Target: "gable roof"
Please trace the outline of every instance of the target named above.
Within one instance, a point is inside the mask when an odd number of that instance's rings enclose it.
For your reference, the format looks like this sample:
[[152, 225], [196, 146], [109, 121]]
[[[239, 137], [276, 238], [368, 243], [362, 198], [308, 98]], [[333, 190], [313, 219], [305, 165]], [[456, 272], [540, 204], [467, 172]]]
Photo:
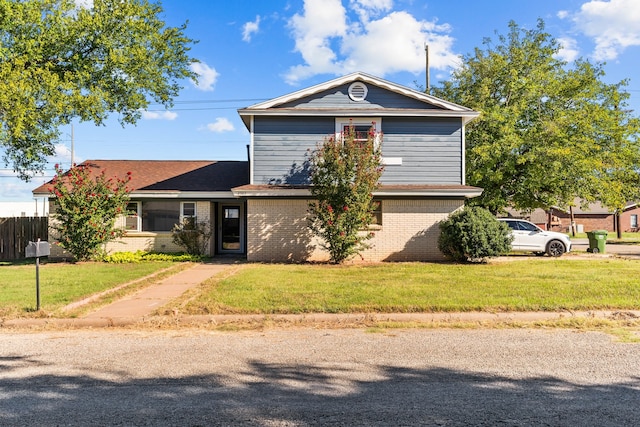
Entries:
[[[291, 93], [238, 110], [238, 113], [249, 130], [250, 124], [250, 117], [257, 115], [320, 115], [335, 114], [336, 109], [328, 108], [319, 108], [299, 110], [292, 108], [278, 108], [278, 107], [340, 86], [358, 81], [370, 84], [433, 106], [439, 107], [437, 109], [419, 110], [419, 114], [425, 116], [438, 116], [461, 117], [465, 123], [476, 117], [480, 114], [468, 108], [386, 80], [361, 72], [356, 72], [338, 78]], [[366, 115], [366, 111], [362, 108], [352, 111], [340, 110], [340, 114], [359, 116]], [[384, 109], [385, 114], [396, 115], [407, 115], [409, 111], [405, 109]], [[372, 114], [380, 115], [380, 108], [376, 108]], [[418, 110], [413, 113], [418, 114]]]
[[[87, 160], [81, 164], [89, 169], [92, 175], [104, 172], [107, 178], [114, 177], [125, 178], [130, 171], [131, 179], [128, 185], [132, 189], [131, 196], [160, 197], [194, 197], [198, 198], [221, 197], [232, 197], [231, 188], [248, 184], [248, 161], [196, 161], [152, 160]], [[50, 182], [33, 190], [34, 196], [49, 196]]]

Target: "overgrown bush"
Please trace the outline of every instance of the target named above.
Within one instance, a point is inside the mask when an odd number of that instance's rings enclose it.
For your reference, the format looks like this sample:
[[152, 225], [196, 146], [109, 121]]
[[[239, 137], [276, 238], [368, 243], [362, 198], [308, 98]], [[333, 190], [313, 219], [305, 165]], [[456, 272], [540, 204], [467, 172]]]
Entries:
[[131, 171], [123, 178], [118, 177], [106, 178], [104, 170], [100, 173], [92, 173], [91, 167], [84, 165], [75, 166], [66, 172], [56, 164], [56, 174], [48, 190], [54, 195], [56, 208], [52, 215], [53, 219], [52, 226], [57, 235], [59, 245], [72, 254], [77, 261], [85, 261], [100, 255], [100, 250], [109, 242], [117, 239], [125, 233], [124, 229], [115, 227], [117, 217], [125, 213], [130, 191], [127, 185], [131, 179]]
[[499, 221], [488, 210], [478, 207], [468, 207], [455, 213], [440, 224], [441, 233], [438, 242], [439, 249], [445, 256], [459, 262], [483, 262], [489, 257], [501, 255], [510, 251], [512, 238], [508, 225]]
[[172, 239], [173, 243], [181, 247], [190, 255], [205, 255], [212, 235], [211, 229], [208, 223], [204, 221], [198, 222], [196, 217], [191, 217], [183, 219], [182, 223], [175, 225], [172, 230]]
[[373, 123], [366, 135], [359, 134], [351, 123], [346, 132], [326, 138], [313, 153], [311, 159], [311, 186], [310, 191], [313, 199], [309, 204], [309, 213], [308, 220], [311, 231], [323, 241], [322, 247], [329, 252], [331, 262], [338, 264], [355, 255], [359, 254], [370, 246], [365, 242], [375, 235], [367, 230], [372, 221], [372, 212], [376, 207], [372, 194], [378, 187], [378, 181], [383, 171], [381, 163], [381, 133], [375, 132], [375, 123]]

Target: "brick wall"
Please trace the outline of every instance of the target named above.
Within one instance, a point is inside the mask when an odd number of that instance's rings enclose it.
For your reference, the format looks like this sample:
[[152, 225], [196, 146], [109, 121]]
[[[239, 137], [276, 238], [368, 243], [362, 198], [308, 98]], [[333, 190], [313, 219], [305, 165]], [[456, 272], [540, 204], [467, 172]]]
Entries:
[[[364, 261], [407, 261], [440, 260], [444, 258], [437, 248], [439, 229], [438, 223], [464, 204], [462, 200], [432, 200], [426, 199], [396, 200], [382, 200], [382, 226], [374, 230], [376, 236], [367, 242], [373, 246], [363, 253]], [[307, 200], [254, 199], [247, 202], [248, 249], [246, 258], [250, 261], [328, 261], [328, 254], [320, 248], [320, 242], [309, 231], [306, 218], [307, 212]]]
[[[134, 252], [140, 250], [144, 251], [167, 252], [184, 252], [183, 248], [173, 243], [171, 232], [128, 232], [125, 236], [118, 240], [108, 244], [106, 249], [108, 253], [119, 252]], [[208, 222], [212, 227], [212, 203], [208, 201], [198, 201], [196, 204], [196, 211], [198, 222]], [[116, 227], [124, 227], [125, 220], [124, 216], [117, 220]], [[209, 244], [209, 254], [211, 254], [212, 241]]]
[[[172, 242], [171, 232], [129, 232], [122, 238], [107, 244], [105, 249], [107, 253], [122, 252], [135, 252], [139, 250], [145, 251], [166, 252], [182, 252], [185, 250]], [[203, 221], [208, 222], [212, 227], [212, 203], [208, 201], [200, 201], [196, 203], [196, 211], [199, 222]], [[55, 244], [56, 238], [55, 232], [50, 227], [51, 258], [71, 258], [71, 255], [62, 248]], [[116, 227], [124, 228], [125, 224], [125, 217], [121, 216], [116, 221]], [[50, 216], [50, 225], [55, 221], [55, 215]], [[212, 254], [212, 242], [209, 242], [209, 254]], [[55, 212], [55, 207], [50, 205], [51, 212]], [[212, 241], [215, 241], [212, 236]]]

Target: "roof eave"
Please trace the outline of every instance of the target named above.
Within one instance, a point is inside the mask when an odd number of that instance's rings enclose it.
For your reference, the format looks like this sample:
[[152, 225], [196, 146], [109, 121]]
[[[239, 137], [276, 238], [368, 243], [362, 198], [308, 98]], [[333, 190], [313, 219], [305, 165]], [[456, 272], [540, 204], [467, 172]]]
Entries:
[[[481, 188], [464, 186], [460, 188], [418, 188], [414, 189], [402, 188], [398, 189], [386, 188], [379, 189], [373, 192], [374, 197], [413, 197], [454, 198], [462, 198], [467, 199], [481, 196], [483, 190]], [[248, 198], [276, 197], [311, 198], [311, 193], [309, 188], [282, 188], [284, 187], [270, 188], [266, 186], [263, 188], [244, 188], [240, 187], [232, 189], [234, 196]]]
[[[236, 198], [231, 190], [227, 191], [178, 191], [180, 190], [150, 191], [141, 190], [139, 191], [133, 191], [129, 193], [130, 199], [136, 199], [140, 198], [151, 199], [192, 199], [197, 200], [220, 199], [231, 199]], [[34, 197], [53, 197], [53, 194], [49, 192], [33, 192]]]
[[282, 116], [293, 117], [308, 117], [312, 116], [317, 117], [378, 117], [382, 116], [387, 117], [437, 117], [460, 118], [465, 124], [478, 117], [480, 113], [472, 110], [466, 111], [458, 111], [431, 109], [422, 110], [420, 109], [397, 109], [397, 110], [381, 108], [361, 109], [331, 109], [327, 108], [307, 109], [298, 109], [294, 108], [280, 109], [277, 108], [273, 109], [258, 109], [254, 110], [244, 109], [237, 110], [246, 127], [250, 130], [250, 118], [255, 116], [272, 117]]

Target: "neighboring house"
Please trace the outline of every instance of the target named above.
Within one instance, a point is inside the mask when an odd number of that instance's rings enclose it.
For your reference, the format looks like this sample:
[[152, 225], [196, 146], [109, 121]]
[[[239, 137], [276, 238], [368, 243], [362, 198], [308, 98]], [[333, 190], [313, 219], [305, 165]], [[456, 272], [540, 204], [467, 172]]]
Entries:
[[40, 217], [48, 215], [48, 205], [45, 201], [45, 199], [38, 200], [37, 198], [32, 201], [20, 202], [0, 202], [0, 218], [21, 217]]
[[[174, 221], [195, 211], [199, 219], [208, 217], [215, 230], [211, 255], [229, 253], [243, 254], [250, 261], [323, 261], [329, 258], [308, 228], [309, 176], [309, 155], [327, 136], [341, 133], [348, 125], [354, 125], [357, 131], [367, 130], [373, 125], [382, 136], [382, 152], [385, 169], [374, 197], [380, 204], [380, 211], [376, 212], [375, 237], [368, 242], [373, 246], [362, 254], [365, 261], [437, 260], [443, 258], [437, 247], [439, 222], [464, 205], [465, 199], [480, 196], [482, 189], [465, 185], [465, 124], [478, 115], [475, 111], [363, 73], [355, 73], [239, 110], [240, 115], [250, 133], [248, 172], [246, 162], [206, 162], [211, 169], [196, 180], [201, 186], [192, 186], [194, 169], [175, 175], [164, 167], [169, 163], [159, 161], [145, 170], [143, 166], [154, 162], [130, 162], [129, 167], [135, 176], [146, 177], [144, 185], [133, 185], [132, 201], [138, 204], [141, 221], [124, 239], [133, 249], [133, 239], [144, 237], [143, 249], [172, 250], [164, 231]], [[149, 204], [173, 202], [171, 209], [159, 206], [159, 212], [172, 211], [170, 216], [159, 213], [148, 219]], [[115, 175], [107, 161], [96, 162], [108, 175]], [[215, 168], [231, 164], [235, 174], [231, 175]], [[43, 186], [33, 192], [38, 195], [47, 193]], [[164, 227], [147, 225], [152, 219]], [[125, 248], [112, 245], [110, 249]]]
[[[610, 232], [617, 232], [617, 220], [616, 213], [604, 206], [599, 202], [591, 203], [588, 207], [580, 208], [580, 200], [575, 200], [576, 205], [573, 209], [573, 214], [577, 232], [583, 232], [597, 230], [606, 230]], [[530, 213], [521, 213], [509, 208], [506, 216], [526, 219], [534, 223], [543, 229], [563, 232], [567, 233], [571, 232], [571, 213], [569, 209], [562, 209], [557, 207], [553, 207], [546, 211], [542, 209], [536, 209]], [[640, 229], [639, 223], [640, 211], [640, 205], [637, 203], [628, 203], [624, 208], [620, 214], [620, 225], [622, 232], [638, 232]]]

